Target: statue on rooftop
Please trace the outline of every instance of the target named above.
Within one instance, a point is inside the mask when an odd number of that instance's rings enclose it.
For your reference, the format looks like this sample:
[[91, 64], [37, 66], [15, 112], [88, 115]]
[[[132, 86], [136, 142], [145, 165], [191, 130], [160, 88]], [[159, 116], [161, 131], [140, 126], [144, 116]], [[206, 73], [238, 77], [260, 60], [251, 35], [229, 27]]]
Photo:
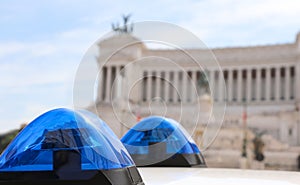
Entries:
[[129, 24], [129, 20], [131, 16], [131, 14], [125, 15], [124, 14], [122, 15], [123, 21], [123, 26], [119, 26], [119, 25], [118, 21], [117, 23], [112, 23], [112, 30], [117, 33], [121, 34], [126, 33], [126, 34], [134, 32], [133, 31], [133, 26], [132, 22], [131, 24]]

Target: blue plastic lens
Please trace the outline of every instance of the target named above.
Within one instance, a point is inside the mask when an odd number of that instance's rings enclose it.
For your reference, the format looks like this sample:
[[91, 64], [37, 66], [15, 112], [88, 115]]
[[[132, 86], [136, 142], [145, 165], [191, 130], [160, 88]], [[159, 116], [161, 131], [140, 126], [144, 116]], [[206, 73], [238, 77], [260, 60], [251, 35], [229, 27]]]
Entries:
[[189, 135], [185, 130], [179, 123], [174, 120], [162, 117], [154, 116], [143, 119], [125, 134], [121, 140], [131, 155], [132, 154], [149, 154], [149, 146], [158, 143], [165, 143], [166, 148], [165, 150], [167, 154], [196, 154], [200, 153], [199, 149]]
[[0, 158], [0, 171], [47, 171], [55, 169], [58, 164], [55, 158], [67, 155], [72, 157], [72, 165], [83, 170], [104, 170], [128, 167], [134, 165], [133, 161], [125, 148], [109, 127], [93, 113], [83, 110], [56, 109], [45, 113], [34, 120], [25, 128], [21, 132], [11, 143], [2, 154]]

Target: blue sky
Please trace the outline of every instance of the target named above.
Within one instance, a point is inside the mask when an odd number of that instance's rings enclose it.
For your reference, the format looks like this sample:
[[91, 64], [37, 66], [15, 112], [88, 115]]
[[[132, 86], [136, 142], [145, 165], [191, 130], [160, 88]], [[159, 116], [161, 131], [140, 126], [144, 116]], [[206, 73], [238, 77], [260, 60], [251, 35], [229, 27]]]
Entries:
[[296, 34], [300, 29], [300, 0], [266, 0], [262, 1], [256, 0], [203, 0], [195, 1], [191, 0], [181, 1], [160, 0], [144, 1], [99, 1], [62, 0], [40, 1], [26, 0], [22, 1], [10, 0], [2, 0], [0, 4], [0, 99], [0, 133], [4, 132], [13, 128], [18, 128], [22, 122], [28, 122], [43, 112], [56, 107], [72, 107], [72, 94], [73, 82], [76, 71], [82, 57], [89, 47], [99, 38], [110, 31], [111, 22], [120, 21], [123, 13], [133, 13], [132, 20], [136, 22], [150, 20], [169, 22], [184, 27], [195, 34], [209, 47], [243, 46], [294, 42]]

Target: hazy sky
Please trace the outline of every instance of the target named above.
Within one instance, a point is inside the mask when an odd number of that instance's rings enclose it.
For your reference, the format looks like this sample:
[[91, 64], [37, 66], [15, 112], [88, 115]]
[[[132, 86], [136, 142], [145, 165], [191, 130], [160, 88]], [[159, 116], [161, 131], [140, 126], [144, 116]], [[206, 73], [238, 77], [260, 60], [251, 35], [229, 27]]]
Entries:
[[79, 63], [86, 50], [101, 36], [110, 31], [111, 22], [120, 21], [123, 13], [133, 13], [132, 20], [136, 22], [150, 20], [169, 22], [184, 27], [195, 34], [209, 47], [243, 46], [294, 42], [296, 34], [300, 29], [300, 0], [266, 0], [262, 1], [256, 0], [206, 0], [164, 1], [160, 0], [144, 1], [131, 1], [126, 3], [122, 1], [101, 1], [57, 0], [41, 1], [25, 0], [21, 1], [11, 0], [2, 0], [0, 4], [0, 100], [0, 133], [19, 126], [23, 122], [28, 122], [45, 111], [57, 107], [72, 107], [72, 91], [74, 76]]

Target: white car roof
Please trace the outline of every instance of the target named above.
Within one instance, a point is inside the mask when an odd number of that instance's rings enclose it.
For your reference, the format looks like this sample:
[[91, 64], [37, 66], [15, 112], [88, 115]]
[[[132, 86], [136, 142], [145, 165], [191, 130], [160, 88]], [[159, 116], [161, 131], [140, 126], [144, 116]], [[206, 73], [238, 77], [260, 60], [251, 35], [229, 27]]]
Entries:
[[141, 175], [146, 185], [300, 185], [300, 172], [269, 171], [248, 170], [232, 169], [225, 169], [203, 168], [173, 168], [159, 167], [161, 168], [153, 167], [146, 167], [144, 168], [138, 168]]

